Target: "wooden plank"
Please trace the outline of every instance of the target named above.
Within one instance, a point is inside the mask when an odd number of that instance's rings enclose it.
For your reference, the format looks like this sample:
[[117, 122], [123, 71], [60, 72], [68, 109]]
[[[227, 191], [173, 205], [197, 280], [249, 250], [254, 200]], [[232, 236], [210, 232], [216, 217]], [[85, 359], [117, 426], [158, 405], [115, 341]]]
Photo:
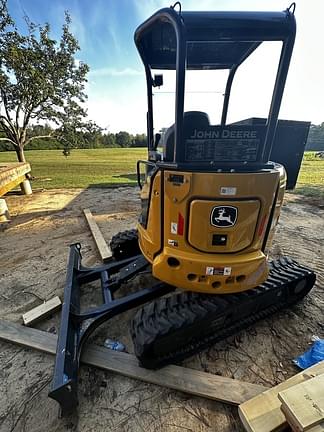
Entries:
[[321, 423], [309, 429], [308, 432], [324, 432], [324, 422]]
[[42, 319], [43, 319], [49, 315], [60, 309], [62, 303], [61, 302], [60, 297], [56, 296], [55, 297], [34, 308], [22, 315], [24, 325], [28, 326]]
[[96, 222], [95, 221], [90, 209], [84, 209], [83, 211], [94, 239], [101, 258], [103, 262], [112, 257], [111, 251], [100, 230]]
[[[167, 366], [157, 371], [149, 370], [139, 367], [137, 358], [131, 354], [110, 350], [103, 347], [92, 345], [87, 345], [84, 349], [81, 359], [83, 363], [150, 383], [170, 388], [197, 396], [200, 396], [225, 403], [237, 405], [264, 391], [265, 387], [199, 371], [173, 365]], [[4, 320], [0, 320], [0, 339], [27, 347], [36, 349], [51, 354], [55, 354], [56, 350], [57, 336], [53, 334], [22, 326], [18, 324], [10, 322]]]
[[285, 410], [285, 406], [284, 408], [282, 404], [281, 406], [281, 410], [283, 413], [285, 417], [286, 421], [290, 427], [293, 432], [299, 432], [299, 430], [297, 428], [297, 424], [295, 419], [292, 415], [291, 417], [291, 413]]
[[324, 421], [324, 373], [318, 376], [301, 383], [283, 391], [279, 392], [278, 396], [282, 403], [281, 409], [286, 416], [290, 417], [295, 426], [296, 430], [303, 432]]
[[289, 426], [290, 426], [293, 432], [297, 432], [298, 430], [297, 428], [298, 426], [295, 419], [291, 414], [288, 409], [288, 412], [282, 404], [281, 406], [281, 410], [283, 413]]
[[[299, 432], [300, 430], [295, 418], [296, 417], [293, 417], [289, 411], [286, 411], [284, 406], [282, 405], [281, 404], [281, 409], [285, 416], [286, 420], [288, 424], [291, 428], [293, 432]], [[307, 429], [307, 432], [324, 432], [324, 421], [318, 424]]]
[[8, 192], [13, 189], [17, 186], [21, 184], [26, 178], [25, 176], [21, 176], [19, 177], [15, 177], [13, 180], [5, 182], [1, 182], [0, 185], [0, 197], [4, 195]]
[[0, 196], [2, 196], [12, 189], [14, 188], [26, 180], [26, 174], [30, 172], [31, 170], [29, 163], [21, 163], [15, 162], [17, 163], [0, 163]]
[[23, 176], [29, 172], [31, 171], [30, 164], [28, 163], [20, 163], [16, 162], [18, 163], [4, 163], [0, 164], [0, 184], [5, 183], [14, 179], [14, 178]]
[[319, 363], [292, 377], [280, 384], [255, 397], [239, 406], [239, 415], [244, 426], [248, 432], [264, 432], [283, 431], [287, 426], [286, 420], [284, 415], [280, 408], [281, 403], [278, 397], [278, 393], [285, 390], [310, 378], [324, 373], [324, 361]]

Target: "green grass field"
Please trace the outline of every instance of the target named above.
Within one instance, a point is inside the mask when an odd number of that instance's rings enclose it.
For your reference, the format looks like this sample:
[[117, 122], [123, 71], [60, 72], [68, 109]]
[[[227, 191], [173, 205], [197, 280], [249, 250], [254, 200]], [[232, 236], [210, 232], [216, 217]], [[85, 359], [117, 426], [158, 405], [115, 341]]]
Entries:
[[[86, 187], [90, 186], [97, 187], [105, 187], [130, 184], [136, 184], [136, 160], [146, 158], [146, 149], [129, 149], [111, 148], [113, 149], [77, 150], [73, 150], [71, 154], [68, 158], [63, 157], [61, 150], [26, 151], [26, 160], [31, 163], [32, 169], [32, 173], [35, 178], [33, 182], [33, 188], [67, 188]], [[307, 152], [305, 154], [297, 185], [296, 192], [311, 196], [320, 196], [324, 198], [324, 159], [315, 158], [314, 152]], [[0, 152], [0, 162], [15, 161], [15, 152]]]
[[307, 196], [316, 197], [320, 197], [324, 199], [324, 159], [321, 159], [315, 156], [315, 152], [306, 152], [304, 156], [301, 169], [298, 177], [297, 186], [295, 190], [296, 193], [300, 193]]
[[[75, 188], [92, 186], [95, 187], [103, 187], [136, 183], [136, 163], [138, 159], [142, 159], [146, 157], [146, 149], [118, 149], [112, 148], [110, 149], [87, 149], [73, 150], [68, 158], [64, 157], [61, 150], [34, 150], [25, 152], [26, 160], [31, 164], [32, 170], [32, 174], [35, 178], [32, 185], [34, 189], [41, 188]], [[0, 162], [6, 161], [15, 161], [15, 152], [0, 152]]]

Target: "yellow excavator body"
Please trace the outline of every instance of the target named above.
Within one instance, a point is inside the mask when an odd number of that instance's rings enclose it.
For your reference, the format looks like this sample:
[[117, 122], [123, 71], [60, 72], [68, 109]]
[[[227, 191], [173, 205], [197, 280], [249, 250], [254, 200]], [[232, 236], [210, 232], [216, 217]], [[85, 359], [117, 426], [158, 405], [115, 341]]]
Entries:
[[[269, 247], [280, 212], [286, 183], [286, 175], [283, 166], [276, 164], [273, 169], [252, 173], [211, 173], [159, 170], [148, 176], [141, 192], [141, 198], [143, 205], [143, 213], [138, 228], [139, 246], [144, 256], [152, 265], [152, 274], [157, 278], [185, 290], [218, 294], [230, 293], [248, 290], [264, 282], [268, 275], [266, 252]], [[268, 224], [270, 217], [273, 223]]]

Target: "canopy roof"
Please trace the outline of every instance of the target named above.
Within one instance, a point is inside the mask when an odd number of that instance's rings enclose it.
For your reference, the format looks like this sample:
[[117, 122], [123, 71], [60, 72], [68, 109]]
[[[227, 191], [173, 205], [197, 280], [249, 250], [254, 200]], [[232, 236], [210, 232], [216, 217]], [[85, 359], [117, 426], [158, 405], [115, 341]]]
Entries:
[[165, 8], [158, 11], [136, 29], [135, 36], [135, 41], [144, 62], [153, 69], [176, 69], [177, 32], [182, 32], [187, 44], [187, 69], [230, 69], [243, 62], [257, 47], [263, 41], [277, 41], [284, 40], [295, 31], [295, 20], [290, 18], [294, 16], [286, 11], [282, 12], [183, 12], [179, 14], [169, 8]]

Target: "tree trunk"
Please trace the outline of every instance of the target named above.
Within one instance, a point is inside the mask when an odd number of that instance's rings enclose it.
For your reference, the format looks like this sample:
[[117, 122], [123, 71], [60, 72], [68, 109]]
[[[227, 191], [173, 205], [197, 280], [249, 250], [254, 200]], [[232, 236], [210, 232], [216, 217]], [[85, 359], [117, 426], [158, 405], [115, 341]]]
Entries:
[[16, 147], [15, 149], [17, 156], [18, 161], [21, 162], [26, 162], [25, 156], [24, 153], [24, 148], [22, 147]]
[[[18, 161], [21, 162], [26, 162], [24, 151], [24, 148], [15, 146], [15, 149]], [[30, 186], [28, 181], [32, 179], [32, 175], [29, 173], [27, 173], [26, 176], [28, 183], [26, 191], [21, 185], [22, 189], [22, 190], [25, 194], [29, 194], [32, 192], [30, 191], [29, 193]]]
[[[32, 194], [32, 190], [29, 179], [30, 181], [32, 178], [32, 177], [30, 173], [28, 173], [24, 175], [26, 175], [26, 179], [21, 183], [20, 184], [20, 188], [23, 194], [27, 195], [31, 195]], [[24, 150], [24, 147], [15, 147], [16, 152], [18, 161], [21, 162], [26, 162]]]

